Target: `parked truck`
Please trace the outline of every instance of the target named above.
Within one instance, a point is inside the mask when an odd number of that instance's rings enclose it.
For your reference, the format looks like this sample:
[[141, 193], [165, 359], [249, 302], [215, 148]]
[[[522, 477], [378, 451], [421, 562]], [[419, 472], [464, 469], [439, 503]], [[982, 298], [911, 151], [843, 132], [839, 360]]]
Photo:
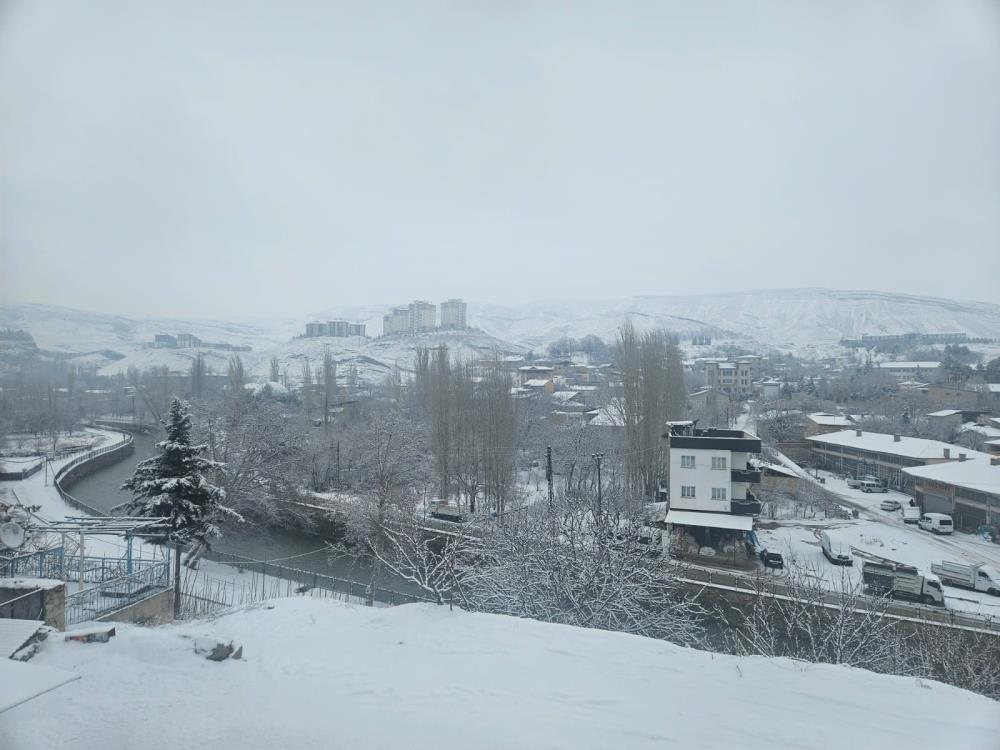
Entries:
[[922, 574], [916, 567], [888, 560], [877, 562], [866, 560], [862, 567], [862, 579], [866, 588], [873, 594], [887, 594], [894, 598], [916, 601], [929, 605], [945, 607], [944, 596], [940, 580], [935, 574]]
[[948, 561], [940, 563], [932, 563], [931, 569], [945, 584], [958, 586], [977, 591], [982, 591], [995, 596], [1000, 596], [1000, 573], [988, 566], [979, 564], [966, 564]]

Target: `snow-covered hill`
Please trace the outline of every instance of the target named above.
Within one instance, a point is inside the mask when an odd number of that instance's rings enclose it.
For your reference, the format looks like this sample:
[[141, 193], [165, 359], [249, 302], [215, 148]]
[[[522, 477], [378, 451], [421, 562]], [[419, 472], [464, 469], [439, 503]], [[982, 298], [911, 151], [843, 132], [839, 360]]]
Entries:
[[[735, 339], [755, 348], [787, 350], [800, 355], [825, 355], [837, 348], [837, 341], [867, 333], [958, 332], [975, 337], [1000, 338], [1000, 304], [960, 301], [881, 292], [816, 289], [773, 290], [692, 296], [637, 297], [589, 301], [548, 301], [511, 305], [469, 302], [469, 323], [478, 330], [391, 339], [296, 339], [309, 319], [342, 318], [365, 322], [372, 337], [381, 334], [381, 317], [390, 305], [376, 305], [328, 308], [308, 318], [209, 320], [148, 319], [95, 313], [44, 305], [0, 305], [0, 327], [22, 328], [32, 334], [41, 349], [78, 353], [81, 362], [97, 363], [106, 375], [134, 366], [165, 365], [174, 370], [187, 370], [194, 351], [143, 348], [157, 332], [189, 332], [205, 340], [251, 346], [253, 351], [242, 356], [254, 375], [266, 375], [269, 358], [275, 356], [297, 376], [304, 357], [319, 358], [328, 347], [343, 368], [353, 361], [364, 379], [379, 378], [395, 364], [408, 366], [414, 348], [443, 341], [465, 357], [479, 356], [491, 350], [544, 352], [550, 343], [566, 336], [577, 338], [592, 333], [611, 343], [618, 326], [628, 317], [639, 328], [663, 327], [685, 335], [708, 332], [716, 342]], [[205, 350], [210, 368], [223, 370], [228, 352]]]
[[[77, 674], [82, 678], [0, 715], [0, 746], [29, 750], [72, 748], [210, 749], [365, 748], [565, 748], [571, 750], [594, 748], [775, 748], [912, 750], [916, 748], [995, 749], [1000, 741], [1000, 705], [986, 698], [932, 681], [878, 675], [858, 669], [777, 659], [729, 657], [635, 636], [422, 605], [374, 609], [315, 599], [284, 599], [219, 618], [160, 627], [121, 626], [109, 643], [88, 645], [49, 638], [26, 668], [49, 668]], [[194, 649], [230, 642], [243, 648], [243, 659], [212, 663]]]
[[592, 332], [610, 342], [619, 323], [629, 316], [638, 327], [660, 326], [680, 332], [705, 331], [726, 338], [726, 333], [767, 346], [802, 353], [826, 350], [841, 339], [859, 337], [862, 333], [957, 332], [976, 337], [1000, 338], [1000, 305], [869, 291], [850, 291], [808, 288], [690, 296], [639, 297], [587, 302], [548, 301], [515, 306], [470, 304], [469, 322], [498, 337], [538, 349], [563, 336], [579, 337]]

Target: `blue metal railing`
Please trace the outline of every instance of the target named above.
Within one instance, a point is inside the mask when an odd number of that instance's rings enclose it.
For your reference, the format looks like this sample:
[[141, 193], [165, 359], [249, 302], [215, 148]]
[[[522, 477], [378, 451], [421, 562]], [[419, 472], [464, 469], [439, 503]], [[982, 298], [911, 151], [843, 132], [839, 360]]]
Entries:
[[82, 561], [83, 582], [98, 583], [140, 572], [163, 562], [158, 560], [122, 557], [123, 558], [109, 557], [85, 556], [81, 559], [78, 555], [65, 555], [63, 578], [70, 581], [79, 581]]
[[6, 558], [0, 556], [0, 577], [29, 577], [59, 579], [64, 579], [64, 551], [62, 546], [38, 551], [30, 554]]
[[66, 624], [70, 625], [96, 619], [166, 590], [170, 588], [170, 564], [168, 559], [151, 564], [132, 574], [105, 581], [96, 586], [66, 596]]

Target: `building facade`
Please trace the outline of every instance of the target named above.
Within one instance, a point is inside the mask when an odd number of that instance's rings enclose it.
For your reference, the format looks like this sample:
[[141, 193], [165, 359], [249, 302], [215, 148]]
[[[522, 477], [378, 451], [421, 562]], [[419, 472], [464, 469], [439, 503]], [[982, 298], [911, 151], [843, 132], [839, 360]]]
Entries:
[[[740, 430], [711, 429], [696, 429], [691, 422], [672, 425], [669, 434], [669, 501], [668, 524], [672, 511], [691, 511], [702, 513], [748, 516], [759, 514], [761, 506], [751, 489], [751, 485], [760, 483], [761, 473], [748, 463], [751, 456], [761, 452], [761, 439]], [[711, 527], [711, 519], [705, 523]]]
[[355, 323], [344, 320], [332, 320], [324, 322], [315, 321], [306, 324], [304, 337], [344, 337], [359, 336], [364, 337], [366, 334], [366, 326], [362, 323]]
[[429, 302], [422, 300], [416, 300], [409, 305], [410, 325], [411, 332], [416, 333], [431, 331], [436, 328], [437, 319], [436, 306]]
[[455, 329], [460, 330], [467, 328], [466, 312], [467, 308], [466, 304], [462, 299], [454, 298], [445, 301], [440, 304], [440, 327], [443, 329]]
[[754, 386], [753, 382], [759, 368], [759, 358], [755, 356], [741, 357], [734, 361], [710, 361], [705, 363], [705, 385], [729, 396], [744, 397], [754, 394]]
[[952, 515], [956, 527], [973, 533], [981, 525], [1000, 526], [1000, 456], [984, 456], [980, 455], [970, 460], [956, 461], [928, 466], [904, 469], [905, 473], [912, 477], [916, 502], [923, 512], [942, 512]]

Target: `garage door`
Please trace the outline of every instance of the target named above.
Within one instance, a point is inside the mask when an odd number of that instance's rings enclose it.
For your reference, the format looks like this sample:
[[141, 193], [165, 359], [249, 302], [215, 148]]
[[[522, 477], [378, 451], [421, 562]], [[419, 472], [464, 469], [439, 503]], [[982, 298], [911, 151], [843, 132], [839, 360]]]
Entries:
[[923, 495], [923, 512], [933, 512], [951, 514], [953, 511], [953, 502], [947, 497], [925, 492]]

